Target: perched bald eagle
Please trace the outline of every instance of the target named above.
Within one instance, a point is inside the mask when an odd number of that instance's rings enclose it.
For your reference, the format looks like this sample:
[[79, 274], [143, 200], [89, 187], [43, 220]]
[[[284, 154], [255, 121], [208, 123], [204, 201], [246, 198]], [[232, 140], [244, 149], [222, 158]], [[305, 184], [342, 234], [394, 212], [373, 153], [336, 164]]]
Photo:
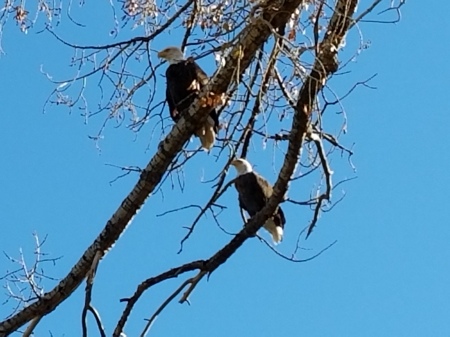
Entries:
[[[169, 106], [170, 115], [176, 123], [181, 115], [193, 102], [197, 98], [200, 91], [207, 83], [209, 79], [205, 72], [200, 68], [192, 58], [185, 59], [181, 50], [177, 47], [167, 47], [158, 53], [158, 57], [168, 61], [169, 65], [166, 71], [166, 100]], [[213, 147], [219, 126], [218, 116], [214, 108], [210, 113], [206, 121], [195, 133], [200, 139], [203, 148], [209, 150]]]
[[[261, 176], [253, 171], [251, 164], [246, 159], [235, 159], [230, 163], [236, 168], [238, 176], [235, 180], [235, 186], [239, 196], [239, 204], [242, 210], [243, 209], [252, 217], [265, 206], [268, 200], [271, 196], [273, 192], [273, 189], [269, 182]], [[274, 243], [277, 244], [283, 239], [283, 230], [285, 223], [285, 218], [282, 209], [278, 206], [273, 216], [267, 219], [267, 220], [263, 226], [272, 236]]]

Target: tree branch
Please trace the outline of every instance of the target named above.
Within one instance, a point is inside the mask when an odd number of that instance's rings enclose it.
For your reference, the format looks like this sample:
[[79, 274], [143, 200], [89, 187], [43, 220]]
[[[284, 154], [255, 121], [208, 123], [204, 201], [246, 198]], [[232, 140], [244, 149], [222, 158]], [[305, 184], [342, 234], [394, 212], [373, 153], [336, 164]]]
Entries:
[[127, 302], [126, 307], [122, 313], [122, 315], [117, 324], [113, 334], [114, 337], [119, 337], [121, 334], [128, 318], [134, 306], [139, 299], [145, 291], [154, 285], [164, 281], [168, 279], [175, 278], [184, 273], [198, 269], [201, 270], [204, 266], [204, 260], [199, 260], [197, 261], [191, 262], [178, 267], [174, 268], [155, 277], [150, 278], [141, 283], [134, 294], [131, 298], [121, 299], [121, 302]]

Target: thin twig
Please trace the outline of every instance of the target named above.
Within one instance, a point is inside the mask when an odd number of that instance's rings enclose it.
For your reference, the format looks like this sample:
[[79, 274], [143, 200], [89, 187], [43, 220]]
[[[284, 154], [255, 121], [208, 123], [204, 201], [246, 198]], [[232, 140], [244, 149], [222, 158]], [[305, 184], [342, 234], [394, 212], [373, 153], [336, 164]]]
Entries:
[[189, 300], [188, 299], [191, 293], [200, 281], [207, 273], [206, 271], [201, 270], [196, 276], [186, 281], [191, 285], [189, 287], [183, 295], [179, 302], [180, 303], [188, 302], [189, 304]]
[[145, 337], [148, 331], [151, 327], [154, 321], [158, 316], [171, 301], [187, 286], [190, 282], [190, 280], [189, 279], [184, 282], [166, 299], [151, 317], [148, 321], [143, 331], [140, 336]]
[[23, 337], [30, 337], [33, 332], [34, 329], [40, 321], [42, 317], [43, 316], [37, 316], [32, 320], [25, 331], [23, 335]]

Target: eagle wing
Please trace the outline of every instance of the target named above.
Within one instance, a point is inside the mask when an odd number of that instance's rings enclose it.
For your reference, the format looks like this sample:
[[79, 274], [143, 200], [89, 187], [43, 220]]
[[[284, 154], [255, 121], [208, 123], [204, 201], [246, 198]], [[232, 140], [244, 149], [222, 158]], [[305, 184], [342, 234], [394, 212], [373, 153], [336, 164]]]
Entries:
[[253, 216], [264, 207], [268, 199], [267, 194], [270, 198], [271, 188], [270, 184], [263, 178], [252, 172], [240, 176], [236, 178], [235, 182], [235, 186], [239, 194], [239, 203], [240, 207], [246, 210], [250, 216]]
[[[273, 188], [271, 184], [265, 179], [261, 176], [257, 174], [255, 174], [257, 180], [265, 197], [265, 203], [267, 203], [268, 199], [272, 196], [273, 192]], [[279, 226], [284, 227], [285, 222], [286, 222], [285, 218], [284, 213], [280, 206], [277, 206], [276, 210], [275, 211], [273, 219], [274, 219], [276, 225]]]
[[167, 85], [166, 90], [166, 100], [168, 104], [169, 108], [169, 112], [172, 119], [176, 121], [179, 117], [179, 113], [176, 107], [176, 104], [173, 98], [170, 88]]
[[271, 196], [273, 192], [273, 188], [271, 184], [268, 181], [258, 174], [255, 173], [255, 176], [258, 184], [261, 188], [261, 192], [262, 192], [265, 198], [266, 203]]
[[191, 77], [194, 78], [198, 81], [199, 85], [199, 89], [201, 90], [201, 88], [207, 84], [209, 80], [209, 78], [205, 72], [202, 69], [194, 60], [191, 56], [186, 60], [186, 64], [189, 64], [189, 68], [191, 72]]
[[[190, 68], [192, 78], [195, 78], [198, 84], [198, 89], [201, 90], [208, 83], [209, 79], [208, 75], [204, 72], [202, 68], [196, 63], [192, 57], [187, 58], [187, 63], [191, 63], [192, 65]], [[218, 115], [215, 109], [214, 109], [210, 112], [210, 116], [214, 124], [214, 131], [218, 133], [219, 126], [219, 122]]]

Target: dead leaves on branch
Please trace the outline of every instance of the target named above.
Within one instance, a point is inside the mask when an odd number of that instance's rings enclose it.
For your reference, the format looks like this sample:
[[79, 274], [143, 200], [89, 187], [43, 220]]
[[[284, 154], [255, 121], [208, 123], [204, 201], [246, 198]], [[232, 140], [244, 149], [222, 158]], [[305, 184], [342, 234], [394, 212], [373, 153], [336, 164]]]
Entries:
[[201, 101], [201, 107], [208, 107], [215, 108], [222, 105], [226, 104], [227, 100], [227, 96], [225, 93], [218, 95], [212, 92], [210, 92], [205, 96], [200, 99]]

